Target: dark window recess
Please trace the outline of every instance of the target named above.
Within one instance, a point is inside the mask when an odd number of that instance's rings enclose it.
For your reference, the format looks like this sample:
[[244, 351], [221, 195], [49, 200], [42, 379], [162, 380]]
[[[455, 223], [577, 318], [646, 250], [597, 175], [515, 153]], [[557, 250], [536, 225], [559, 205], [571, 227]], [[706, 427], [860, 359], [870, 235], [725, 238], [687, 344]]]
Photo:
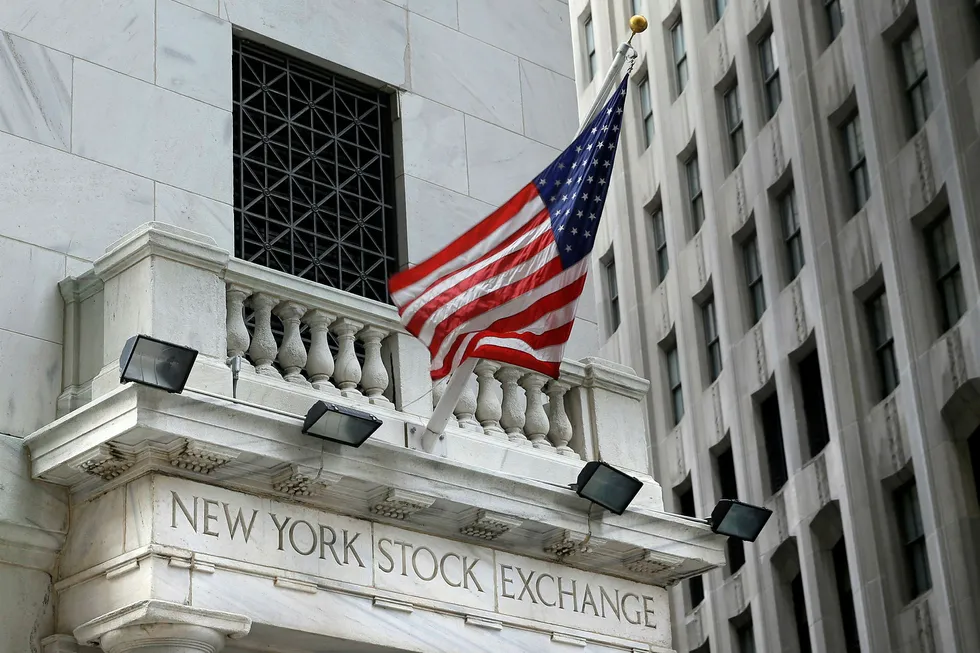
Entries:
[[827, 19], [829, 38], [829, 42], [835, 41], [842, 29], [844, 21], [840, 0], [823, 0]]
[[724, 13], [727, 7], [728, 0], [714, 0], [714, 19], [716, 23], [720, 20]]
[[608, 305], [608, 316], [610, 329], [610, 333], [614, 333], [619, 328], [621, 320], [619, 302], [618, 283], [616, 273], [615, 258], [610, 254], [605, 264], [606, 281]]
[[804, 413], [809, 447], [811, 457], [819, 453], [828, 443], [830, 437], [818, 354], [815, 350], [801, 360], [798, 366], [798, 374], [803, 402]]
[[916, 598], [931, 588], [931, 580], [925, 534], [922, 523], [916, 483], [914, 479], [907, 482], [894, 491], [894, 495], [900, 541], [903, 551], [908, 580], [909, 600]]
[[769, 32], [759, 43], [760, 64], [764, 89], [765, 109], [766, 120], [772, 119], [779, 107], [782, 99], [780, 82], [779, 65], [772, 32]]
[[963, 289], [962, 276], [955, 235], [951, 216], [948, 212], [925, 231], [933, 277], [940, 301], [941, 314], [940, 321], [943, 333], [948, 330], [966, 313], [966, 302]]
[[729, 135], [729, 141], [732, 171], [736, 168], [743, 157], [746, 149], [741, 103], [737, 83], [724, 94], [724, 101], [726, 124]]
[[707, 301], [702, 307], [702, 318], [706, 348], [708, 360], [708, 369], [710, 382], [714, 382], [720, 376], [723, 367], [722, 354], [720, 339], [717, 328], [714, 298]]
[[756, 653], [753, 623], [751, 618], [735, 628], [735, 638], [737, 646], [737, 653]]
[[848, 560], [844, 538], [842, 536], [833, 547], [831, 552], [837, 591], [838, 601], [841, 616], [845, 647], [843, 653], [861, 653], [857, 622], [852, 589], [850, 580]]
[[682, 20], [679, 18], [670, 30], [675, 69], [675, 93], [678, 97], [684, 90], [688, 80], [688, 66], [685, 39]]
[[788, 481], [788, 474], [786, 465], [780, 413], [777, 393], [774, 393], [760, 404], [760, 413], [769, 471], [770, 487], [772, 494], [777, 491]]
[[980, 505], [980, 427], [968, 438], [968, 446], [978, 505]]
[[812, 653], [812, 647], [809, 633], [805, 593], [801, 574], [797, 574], [791, 583], [791, 593], [798, 640], [800, 653]]
[[697, 152], [689, 158], [685, 164], [689, 195], [692, 227], [692, 236], [698, 233], [704, 221], [704, 212], [702, 188], [700, 179], [699, 162]]
[[[681, 514], [690, 517], [697, 517], [693, 488], [689, 488], [677, 495], [679, 509]], [[697, 607], [704, 600], [704, 593], [703, 580], [702, 576], [697, 576], [687, 581], [691, 609]]]
[[398, 268], [390, 102], [390, 95], [312, 66], [290, 56], [240, 38], [233, 39], [235, 255], [247, 261], [382, 302], [388, 302], [387, 280]]
[[662, 210], [658, 209], [652, 216], [653, 239], [656, 252], [655, 253], [658, 283], [664, 281], [669, 270], [669, 258], [667, 248], [667, 242], [665, 232], [664, 219]]
[[932, 109], [932, 101], [921, 28], [917, 24], [899, 44], [906, 95], [914, 134], [918, 132], [925, 124]]
[[870, 185], [860, 118], [856, 113], [843, 127], [843, 133], [851, 191], [852, 214], [861, 210], [867, 202], [870, 196]]
[[766, 309], [766, 302], [763, 277], [759, 254], [757, 237], [754, 233], [742, 246], [743, 260], [749, 293], [752, 321], [753, 325], [761, 319]]
[[667, 362], [668, 382], [671, 399], [673, 426], [676, 426], [682, 419], [685, 411], [678, 350], [675, 344], [669, 351], [665, 352]]
[[641, 115], [643, 125], [644, 141], [644, 146], [649, 147], [653, 140], [655, 133], [655, 127], [652, 104], [650, 81], [648, 75], [638, 84], [640, 101]]
[[898, 385], [899, 381], [894, 351], [894, 340], [891, 328], [885, 291], [881, 290], [866, 303], [871, 335], [871, 341], [874, 351], [876, 367], [878, 374], [881, 394], [879, 398], [883, 399], [893, 392]]
[[598, 68], [595, 39], [594, 36], [594, 28], [591, 16], [586, 19], [584, 26], [587, 60], [588, 78], [590, 82], [596, 75]]
[[[717, 456], [716, 460], [721, 498], [738, 499], [737, 483], [732, 449], [730, 447]], [[734, 573], [744, 566], [745, 560], [744, 542], [736, 538], [729, 538], [727, 545], [729, 573]]]
[[782, 224], [784, 241], [786, 248], [789, 271], [789, 277], [791, 281], [797, 277], [805, 264], [801, 231], [794, 188], [790, 188], [787, 192], [782, 195], [779, 200], [779, 208]]

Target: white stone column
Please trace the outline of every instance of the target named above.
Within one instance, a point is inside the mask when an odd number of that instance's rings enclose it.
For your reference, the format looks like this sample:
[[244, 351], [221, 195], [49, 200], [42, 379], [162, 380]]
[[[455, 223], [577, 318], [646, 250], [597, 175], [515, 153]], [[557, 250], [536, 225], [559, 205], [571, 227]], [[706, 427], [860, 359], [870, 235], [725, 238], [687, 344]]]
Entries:
[[250, 338], [244, 318], [244, 303], [251, 294], [251, 290], [242, 286], [234, 285], [229, 285], [226, 292], [226, 315], [227, 353], [229, 358], [241, 356], [243, 364], [249, 364], [243, 357], [250, 346]]
[[311, 383], [316, 390], [334, 391], [335, 387], [330, 380], [335, 368], [333, 356], [329, 344], [329, 326], [335, 321], [336, 316], [321, 309], [314, 309], [307, 312], [304, 316], [304, 322], [309, 326], [311, 342], [306, 368]]
[[286, 381], [300, 385], [310, 385], [301, 373], [307, 363], [307, 353], [300, 334], [300, 321], [307, 310], [305, 306], [293, 301], [288, 301], [279, 304], [276, 308], [275, 312], [282, 322], [284, 327], [284, 334], [278, 353], [277, 361], [283, 371], [283, 377]]
[[362, 373], [361, 384], [365, 394], [372, 403], [389, 403], [384, 394], [390, 381], [389, 375], [382, 358], [382, 341], [389, 333], [384, 330], [370, 325], [358, 332], [358, 337], [364, 345], [365, 357]]
[[340, 318], [332, 325], [331, 329], [338, 341], [338, 351], [335, 363], [334, 381], [344, 396], [362, 396], [357, 387], [361, 380], [362, 374], [360, 363], [356, 356], [355, 349], [355, 334], [362, 329], [364, 325], [348, 318]]
[[272, 329], [271, 323], [272, 309], [277, 305], [279, 300], [265, 293], [254, 293], [249, 300], [254, 312], [254, 332], [248, 352], [258, 374], [281, 379], [279, 372], [273, 367], [273, 363], [278, 353], [278, 347]]
[[481, 359], [475, 369], [479, 385], [477, 401], [476, 418], [482, 426], [486, 435], [503, 438], [507, 437], [500, 425], [501, 411], [502, 411], [501, 400], [498, 396], [495, 388], [496, 382], [494, 376], [500, 367], [499, 363]]
[[508, 366], [502, 366], [495, 375], [502, 385], [502, 412], [500, 423], [504, 429], [510, 441], [525, 444], [530, 444], [523, 432], [525, 418], [520, 399], [520, 389], [517, 382], [523, 374], [520, 369]]
[[520, 378], [520, 385], [525, 389], [526, 399], [525, 422], [525, 434], [535, 448], [544, 449], [553, 449], [552, 444], [545, 438], [550, 429], [549, 419], [543, 405], [543, 395], [542, 390], [547, 380], [543, 375], [536, 373], [527, 373]]
[[148, 600], [135, 603], [92, 620], [76, 628], [73, 635], [80, 644], [98, 645], [107, 653], [217, 653], [221, 651], [229, 638], [241, 638], [250, 631], [251, 620], [247, 617], [230, 613], [202, 609], [175, 603], [155, 600]]

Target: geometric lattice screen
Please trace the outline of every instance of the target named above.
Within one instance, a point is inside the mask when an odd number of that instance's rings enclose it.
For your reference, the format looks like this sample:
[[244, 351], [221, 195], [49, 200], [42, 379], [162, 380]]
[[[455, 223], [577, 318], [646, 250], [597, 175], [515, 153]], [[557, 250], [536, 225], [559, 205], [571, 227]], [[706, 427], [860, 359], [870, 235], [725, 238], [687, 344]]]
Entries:
[[235, 144], [234, 148], [236, 257], [365, 297], [388, 303], [387, 280], [397, 269], [397, 244], [394, 196], [390, 94], [341, 77], [264, 46], [235, 37], [233, 59]]

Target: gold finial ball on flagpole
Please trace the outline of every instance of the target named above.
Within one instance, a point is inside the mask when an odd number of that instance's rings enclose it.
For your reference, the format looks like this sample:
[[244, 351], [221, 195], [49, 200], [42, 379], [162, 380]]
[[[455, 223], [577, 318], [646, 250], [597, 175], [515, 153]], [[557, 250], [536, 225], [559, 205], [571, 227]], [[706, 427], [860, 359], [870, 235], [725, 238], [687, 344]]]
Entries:
[[643, 15], [635, 15], [631, 17], [629, 22], [632, 33], [636, 34], [644, 32], [648, 27], [648, 21]]

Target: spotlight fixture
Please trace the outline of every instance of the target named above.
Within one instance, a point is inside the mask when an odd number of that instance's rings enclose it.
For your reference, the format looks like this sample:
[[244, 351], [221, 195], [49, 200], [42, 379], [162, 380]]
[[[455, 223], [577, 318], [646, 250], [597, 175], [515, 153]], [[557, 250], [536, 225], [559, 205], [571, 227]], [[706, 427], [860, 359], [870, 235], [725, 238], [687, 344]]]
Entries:
[[358, 447], [366, 441], [382, 424], [382, 420], [369, 413], [346, 407], [317, 401], [309, 410], [304, 421], [302, 433], [348, 446]]
[[120, 383], [132, 382], [164, 390], [171, 393], [182, 393], [199, 352], [191, 348], [166, 342], [146, 335], [137, 335], [129, 338], [125, 344], [119, 362], [121, 374]]
[[643, 485], [641, 481], [601, 461], [593, 461], [587, 463], [580, 472], [576, 484], [570, 487], [581, 497], [587, 499], [618, 515], [623, 514]]
[[754, 542], [763, 529], [773, 512], [766, 508], [745, 503], [731, 499], [721, 499], [712, 512], [709, 522], [712, 532], [735, 538], [743, 541]]

